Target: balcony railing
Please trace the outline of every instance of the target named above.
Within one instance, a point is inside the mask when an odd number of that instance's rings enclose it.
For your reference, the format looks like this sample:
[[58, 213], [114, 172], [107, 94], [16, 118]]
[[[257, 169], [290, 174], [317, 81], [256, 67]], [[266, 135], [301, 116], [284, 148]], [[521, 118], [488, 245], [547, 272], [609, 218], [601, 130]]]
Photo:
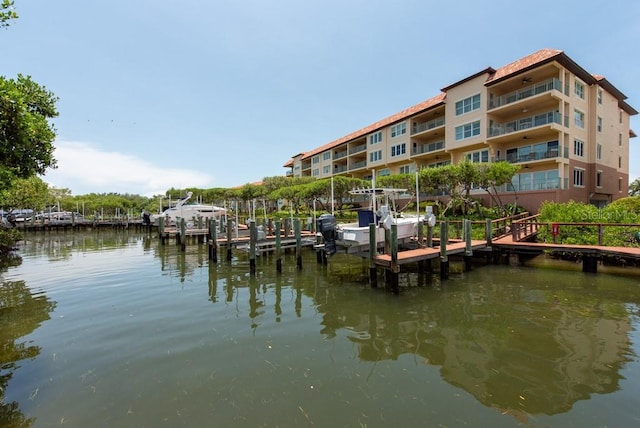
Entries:
[[413, 125], [412, 130], [412, 134], [416, 134], [422, 132], [438, 127], [442, 126], [446, 123], [444, 117], [440, 118], [437, 118], [426, 122]]
[[553, 111], [524, 118], [514, 121], [502, 124], [494, 124], [489, 128], [488, 133], [489, 137], [493, 137], [511, 133], [527, 129], [552, 123], [562, 124], [562, 117], [559, 112]]
[[420, 144], [412, 149], [412, 155], [416, 155], [420, 154], [427, 153], [444, 149], [445, 145], [444, 141], [435, 142], [426, 144]]
[[524, 183], [510, 183], [499, 187], [497, 191], [501, 192], [526, 191], [554, 190], [557, 189], [568, 189], [568, 178], [556, 178], [558, 179], [543, 180]]
[[349, 168], [349, 170], [352, 170], [366, 167], [367, 166], [367, 162], [366, 160], [362, 160], [364, 161], [354, 162]]
[[548, 80], [523, 88], [501, 96], [495, 97], [489, 100], [488, 109], [492, 109], [531, 97], [536, 95], [554, 90], [562, 91], [562, 83], [558, 78], [553, 78]]
[[367, 145], [366, 144], [362, 144], [362, 145], [357, 146], [349, 149], [349, 153], [350, 155], [364, 151], [367, 149]]
[[[545, 152], [532, 152], [525, 154], [511, 155], [513, 154], [507, 154], [506, 157], [496, 157], [494, 161], [506, 161], [510, 163], [517, 163], [533, 161], [556, 158], [560, 156], [559, 149], [553, 149]], [[569, 157], [569, 152], [568, 147], [564, 147], [564, 157], [567, 158]]]
[[334, 160], [342, 158], [347, 156], [347, 150], [343, 150], [345, 151], [338, 152], [334, 154], [333, 158]]
[[345, 165], [341, 165], [334, 168], [334, 173], [338, 173], [342, 172], [347, 171], [347, 166]]

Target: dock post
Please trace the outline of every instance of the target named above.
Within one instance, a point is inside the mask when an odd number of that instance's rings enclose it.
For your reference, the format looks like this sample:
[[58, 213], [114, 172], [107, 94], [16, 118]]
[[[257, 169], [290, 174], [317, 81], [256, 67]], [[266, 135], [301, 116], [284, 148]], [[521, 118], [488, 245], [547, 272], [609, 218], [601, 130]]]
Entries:
[[233, 224], [233, 220], [229, 219], [227, 221], [227, 249], [226, 260], [231, 262], [232, 258], [232, 240]]
[[399, 291], [399, 275], [398, 252], [398, 245], [397, 224], [391, 224], [390, 237], [391, 263], [391, 267], [392, 291], [397, 294]]
[[471, 240], [471, 235], [472, 231], [471, 226], [471, 220], [465, 219], [463, 221], [463, 230], [465, 241], [465, 252], [463, 257], [465, 266], [465, 271], [469, 271], [472, 270], [472, 260], [473, 252]]
[[209, 259], [214, 262], [217, 262], [217, 222], [215, 218], [212, 218], [209, 224], [209, 236], [211, 241], [209, 251]]
[[426, 247], [431, 248], [433, 247], [433, 227], [428, 224], [427, 225], [427, 230], [426, 243]]
[[584, 256], [583, 254], [583, 262], [582, 271], [585, 273], [597, 273], [597, 267], [598, 261], [597, 257], [593, 255], [589, 255], [585, 254]]
[[180, 218], [179, 237], [179, 243], [181, 251], [185, 251], [186, 249], [186, 223], [184, 218]]
[[[200, 230], [204, 229], [203, 228], [203, 217], [199, 216], [197, 220], [197, 228]], [[198, 241], [199, 244], [203, 243], [204, 237], [205, 235], [198, 233], [197, 237]]]
[[419, 220], [417, 226], [418, 230], [417, 231], [417, 237], [419, 249], [424, 247], [424, 230], [423, 226], [424, 224], [423, 220]]
[[492, 219], [486, 219], [485, 230], [485, 237], [487, 249], [489, 250], [486, 257], [486, 262], [488, 263], [490, 262], [495, 263], [495, 257], [494, 250], [492, 246], [492, 233], [493, 235], [492, 226]]
[[164, 217], [160, 217], [158, 221], [158, 231], [161, 244], [161, 245], [165, 245], [165, 241], [166, 237], [165, 232], [165, 219]]
[[295, 251], [296, 253], [296, 262], [298, 270], [302, 270], [302, 256], [301, 251], [302, 247], [301, 242], [301, 221], [298, 217], [294, 221], [294, 227], [296, 243]]
[[249, 251], [249, 255], [250, 275], [255, 275], [256, 271], [256, 244], [257, 232], [256, 223], [254, 219], [249, 220], [249, 230], [250, 240]]
[[281, 222], [279, 219], [275, 221], [275, 234], [276, 256], [276, 269], [278, 273], [282, 273], [282, 269], [281, 248]]
[[440, 279], [448, 279], [449, 275], [449, 261], [447, 253], [448, 235], [448, 219], [440, 223]]
[[369, 226], [369, 279], [371, 288], [377, 288], [377, 269], [375, 263], [375, 257], [377, 253], [376, 232], [376, 227], [375, 223], [370, 223]]

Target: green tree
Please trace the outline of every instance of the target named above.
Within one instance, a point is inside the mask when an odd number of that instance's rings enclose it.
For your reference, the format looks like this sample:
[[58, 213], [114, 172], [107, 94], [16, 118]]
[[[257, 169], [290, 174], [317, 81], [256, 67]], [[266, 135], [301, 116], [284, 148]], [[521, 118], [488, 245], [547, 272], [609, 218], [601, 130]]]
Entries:
[[14, 1], [7, 0], [3, 0], [0, 4], [0, 28], [5, 28], [9, 26], [11, 20], [19, 18], [18, 16], [14, 9], [13, 10]]
[[630, 183], [629, 185], [628, 192], [629, 196], [640, 196], [640, 178], [639, 178]]
[[0, 205], [7, 207], [22, 208], [28, 208], [39, 209], [49, 204], [50, 198], [50, 190], [48, 184], [35, 175], [28, 178], [18, 178], [13, 180], [9, 188], [5, 189], [0, 192]]
[[[498, 188], [505, 185], [510, 184], [514, 176], [521, 167], [504, 161], [494, 163], [480, 164], [479, 168], [478, 185], [484, 189], [490, 196], [496, 207], [496, 210], [500, 216], [507, 216], [515, 213], [517, 202], [514, 204], [514, 213], [508, 213], [506, 207], [503, 202]], [[515, 200], [517, 201], [517, 196], [516, 189], [511, 186], [515, 194]]]
[[17, 79], [10, 79], [0, 76], [0, 158], [3, 162], [0, 166], [0, 188], [7, 188], [14, 178], [27, 178], [36, 174], [44, 175], [48, 168], [53, 168], [57, 165], [53, 155], [54, 147], [52, 143], [56, 135], [55, 130], [48, 120], [58, 115], [55, 105], [57, 99], [54, 94], [36, 83], [28, 76], [18, 75]]

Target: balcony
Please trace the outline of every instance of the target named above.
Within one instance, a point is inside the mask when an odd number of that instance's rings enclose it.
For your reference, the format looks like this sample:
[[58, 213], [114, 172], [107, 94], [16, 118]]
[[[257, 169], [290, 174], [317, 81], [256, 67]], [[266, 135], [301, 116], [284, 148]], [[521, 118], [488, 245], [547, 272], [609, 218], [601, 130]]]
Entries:
[[500, 136], [533, 128], [549, 124], [562, 124], [562, 117], [560, 113], [556, 111], [552, 111], [540, 114], [523, 118], [503, 124], [494, 124], [489, 128], [488, 133], [489, 138]]
[[334, 174], [336, 174], [347, 171], [347, 165], [338, 165], [334, 167]]
[[489, 110], [513, 103], [522, 100], [553, 90], [562, 91], [562, 83], [558, 78], [554, 78], [522, 88], [504, 95], [490, 98], [488, 105]]
[[411, 132], [412, 135], [418, 134], [435, 128], [441, 127], [445, 125], [445, 121], [444, 117], [413, 125]]
[[353, 170], [357, 169], [364, 168], [367, 166], [367, 162], [366, 159], [364, 160], [352, 163], [349, 167], [349, 170]]
[[333, 158], [334, 160], [343, 158], [347, 156], [347, 150], [342, 150], [344, 151], [336, 152], [334, 153]]
[[[524, 154], [507, 154], [506, 157], [496, 157], [495, 160], [497, 162], [502, 161], [506, 161], [509, 163], [519, 163], [535, 161], [558, 158], [561, 155], [557, 149], [553, 149], [545, 152], [531, 152]], [[564, 147], [564, 158], [569, 158], [569, 152], [568, 147]]]
[[351, 147], [349, 150], [349, 155], [357, 153], [359, 153], [366, 150], [367, 148], [366, 142], [365, 144], [359, 145], [360, 146]]
[[429, 143], [420, 144], [412, 148], [412, 155], [416, 155], [428, 153], [443, 150], [445, 146], [445, 140], [441, 141]]

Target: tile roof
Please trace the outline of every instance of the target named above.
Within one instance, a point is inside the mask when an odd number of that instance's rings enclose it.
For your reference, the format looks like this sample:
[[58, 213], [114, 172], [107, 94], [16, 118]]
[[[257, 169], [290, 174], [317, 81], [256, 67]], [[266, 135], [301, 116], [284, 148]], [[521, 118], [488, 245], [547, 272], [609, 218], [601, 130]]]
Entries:
[[554, 49], [549, 49], [545, 48], [538, 51], [497, 69], [495, 73], [488, 79], [487, 83], [500, 80], [535, 66], [540, 63], [548, 61], [563, 54], [563, 51]]
[[345, 142], [353, 140], [383, 128], [393, 123], [398, 122], [415, 114], [429, 109], [436, 106], [444, 103], [446, 93], [441, 93], [436, 96], [406, 109], [392, 115], [386, 118], [369, 125], [361, 129], [340, 138], [303, 154], [302, 159], [305, 159], [317, 154], [333, 148], [340, 145]]
[[[625, 96], [606, 80], [603, 76], [590, 74], [571, 59], [561, 50], [544, 48], [495, 70], [490, 67], [478, 73], [442, 89], [441, 93], [434, 97], [397, 113], [338, 139], [310, 151], [301, 153], [301, 159], [305, 159], [354, 139], [359, 138], [384, 127], [407, 118], [415, 114], [438, 105], [444, 104], [446, 97], [446, 90], [484, 73], [490, 75], [484, 85], [491, 85], [508, 78], [551, 61], [556, 61], [561, 64], [589, 84], [599, 84], [618, 98], [621, 107], [630, 114], [638, 114], [633, 108], [624, 102]], [[283, 165], [288, 168], [293, 165], [293, 158]]]

